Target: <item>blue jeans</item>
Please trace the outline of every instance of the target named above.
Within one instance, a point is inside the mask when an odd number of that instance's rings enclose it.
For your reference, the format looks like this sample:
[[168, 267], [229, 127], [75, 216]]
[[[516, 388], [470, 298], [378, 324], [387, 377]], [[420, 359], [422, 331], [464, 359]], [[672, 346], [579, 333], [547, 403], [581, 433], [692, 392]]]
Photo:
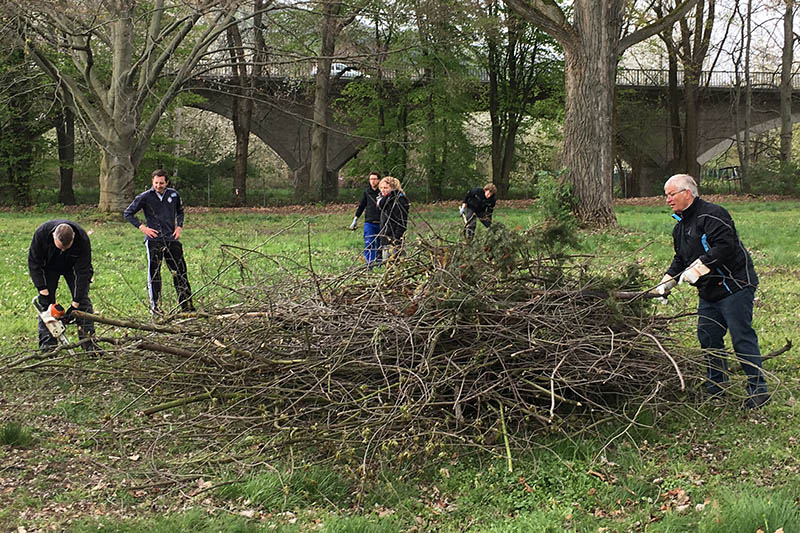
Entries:
[[711, 394], [722, 393], [722, 387], [728, 380], [728, 369], [727, 360], [724, 356], [724, 338], [726, 331], [730, 331], [734, 351], [748, 379], [747, 389], [748, 395], [766, 394], [767, 390], [763, 372], [761, 355], [756, 332], [752, 327], [752, 317], [755, 288], [751, 287], [736, 292], [716, 302], [711, 302], [700, 298], [698, 308], [698, 319], [697, 334], [701, 347], [707, 351], [707, 375], [706, 390]]
[[380, 261], [380, 256], [379, 252], [380, 246], [380, 240], [378, 235], [380, 231], [380, 224], [365, 222], [364, 225], [364, 241], [365, 245], [364, 252], [364, 256], [368, 266], [373, 266]]

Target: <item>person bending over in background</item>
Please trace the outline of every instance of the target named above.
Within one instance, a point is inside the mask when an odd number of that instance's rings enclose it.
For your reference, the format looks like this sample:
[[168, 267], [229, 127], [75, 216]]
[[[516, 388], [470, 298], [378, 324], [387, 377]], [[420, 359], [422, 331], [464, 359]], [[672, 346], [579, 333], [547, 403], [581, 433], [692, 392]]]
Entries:
[[376, 172], [370, 172], [368, 179], [368, 184], [363, 193], [352, 222], [348, 229], [352, 230], [356, 230], [358, 219], [364, 212], [364, 226], [363, 235], [365, 247], [364, 250], [364, 255], [367, 265], [371, 268], [380, 262], [381, 258], [379, 254], [380, 246], [380, 241], [379, 236], [381, 219], [379, 210], [377, 206], [377, 199], [379, 194], [378, 185], [380, 181], [380, 175]]
[[[162, 263], [165, 259], [168, 268], [172, 274], [178, 301], [183, 311], [194, 311], [190, 286], [180, 238], [184, 221], [184, 211], [180, 196], [175, 189], [167, 187], [167, 172], [160, 169], [152, 173], [152, 187], [137, 196], [124, 212], [125, 219], [144, 233], [148, 260], [148, 289], [151, 314], [160, 314], [159, 302], [162, 284], [160, 271]], [[145, 223], [141, 223], [135, 214], [141, 210], [145, 213]]]
[[477, 221], [480, 220], [483, 225], [488, 228], [492, 222], [492, 216], [496, 201], [496, 187], [493, 183], [489, 183], [482, 188], [474, 188], [469, 190], [465, 196], [459, 212], [465, 222], [465, 233], [467, 238], [471, 239], [475, 233]]
[[380, 230], [382, 261], [386, 261], [397, 256], [401, 252], [404, 241], [404, 235], [407, 229], [408, 216], [410, 204], [398, 180], [391, 176], [386, 176], [379, 183], [380, 194], [377, 199], [376, 205], [380, 212]]

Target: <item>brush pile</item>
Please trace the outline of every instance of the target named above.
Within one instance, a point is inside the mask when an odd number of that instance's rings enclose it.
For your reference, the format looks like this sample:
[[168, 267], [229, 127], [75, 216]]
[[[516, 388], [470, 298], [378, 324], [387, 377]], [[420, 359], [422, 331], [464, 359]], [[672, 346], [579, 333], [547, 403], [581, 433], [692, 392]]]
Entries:
[[143, 392], [132, 408], [141, 412], [152, 425], [169, 415], [169, 437], [204, 439], [210, 431], [225, 434], [228, 452], [253, 446], [283, 456], [291, 446], [329, 455], [357, 453], [367, 459], [379, 451], [392, 454], [430, 452], [445, 444], [523, 447], [539, 432], [580, 428], [606, 418], [630, 419], [641, 406], [663, 406], [693, 384], [702, 373], [702, 359], [681, 349], [665, 335], [664, 323], [652, 317], [653, 306], [635, 290], [641, 286], [634, 272], [594, 279], [575, 257], [544, 257], [531, 250], [530, 239], [495, 224], [472, 243], [455, 245], [438, 240], [421, 240], [409, 246], [404, 256], [370, 272], [364, 268], [325, 278], [308, 272], [229, 289], [240, 302], [195, 315], [177, 315], [154, 331], [117, 337], [102, 363], [112, 366], [117, 380], [135, 383]]

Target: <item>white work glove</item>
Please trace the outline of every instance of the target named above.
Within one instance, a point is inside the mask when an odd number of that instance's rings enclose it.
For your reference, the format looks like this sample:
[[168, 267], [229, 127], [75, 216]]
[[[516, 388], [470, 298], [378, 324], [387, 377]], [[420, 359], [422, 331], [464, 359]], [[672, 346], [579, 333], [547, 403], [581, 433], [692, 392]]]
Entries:
[[462, 217], [464, 215], [465, 207], [463, 204], [459, 209], [459, 213]]
[[665, 304], [667, 303], [666, 295], [678, 284], [675, 278], [668, 274], [665, 274], [662, 278], [661, 282], [653, 289], [650, 291], [652, 294], [656, 294], [660, 296], [658, 299], [660, 303]]
[[349, 227], [349, 229], [354, 231], [356, 229], [357, 225], [358, 217], [354, 217], [352, 222]]
[[695, 284], [699, 278], [709, 273], [710, 269], [703, 264], [698, 257], [681, 275], [678, 283], [684, 283]]

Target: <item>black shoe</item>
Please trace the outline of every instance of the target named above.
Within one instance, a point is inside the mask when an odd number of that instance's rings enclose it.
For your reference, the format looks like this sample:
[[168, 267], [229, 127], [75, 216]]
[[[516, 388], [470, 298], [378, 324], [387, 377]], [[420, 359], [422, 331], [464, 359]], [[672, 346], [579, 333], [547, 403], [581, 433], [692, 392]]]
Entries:
[[104, 355], [104, 350], [99, 346], [95, 340], [91, 339], [83, 344], [84, 351], [89, 355], [93, 357], [99, 357]]
[[759, 409], [765, 405], [770, 401], [771, 397], [768, 393], [761, 393], [752, 396], [746, 399], [743, 404], [743, 409]]

